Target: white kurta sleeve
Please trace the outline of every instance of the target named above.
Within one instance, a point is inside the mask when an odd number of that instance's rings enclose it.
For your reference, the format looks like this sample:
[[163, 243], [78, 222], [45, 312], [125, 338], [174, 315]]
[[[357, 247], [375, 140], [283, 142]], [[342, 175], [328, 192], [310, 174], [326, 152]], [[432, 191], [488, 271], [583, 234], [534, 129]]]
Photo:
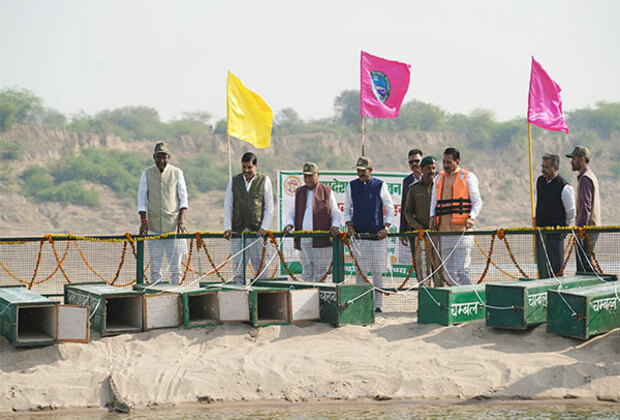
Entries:
[[330, 195], [330, 200], [331, 222], [331, 226], [334, 227], [340, 228], [341, 224], [341, 213], [338, 207], [338, 205], [337, 201], [333, 192]]
[[573, 188], [570, 184], [566, 184], [563, 189], [561, 195], [561, 199], [565, 210], [566, 216], [566, 226], [573, 226], [575, 222], [576, 213], [576, 209], [574, 193]]
[[283, 228], [291, 224], [294, 228], [295, 226], [295, 216], [296, 206], [295, 204], [289, 208], [285, 218], [284, 221]]
[[143, 171], [141, 177], [139, 185], [138, 194], [137, 198], [138, 212], [147, 212], [148, 188], [148, 184], [146, 178], [146, 171]]
[[436, 217], [437, 197], [436, 184], [437, 186], [438, 178], [442, 175], [437, 175], [434, 179], [431, 194], [430, 215], [430, 219], [432, 219]]
[[380, 197], [382, 201], [383, 207], [385, 211], [384, 220], [384, 224], [392, 224], [394, 217], [394, 208], [393, 201], [390, 194], [388, 190], [387, 183], [383, 181], [380, 193]]
[[265, 230], [269, 230], [273, 218], [274, 212], [273, 191], [272, 184], [270, 179], [267, 175], [264, 186], [264, 192], [263, 203], [264, 207], [262, 223], [261, 224], [261, 228]]
[[177, 185], [177, 192], [179, 200], [179, 209], [188, 208], [188, 196], [186, 183], [183, 172], [184, 171], [180, 170]]
[[224, 230], [231, 230], [232, 228], [233, 202], [234, 199], [232, 191], [232, 179], [230, 179], [227, 187], [225, 195], [224, 208], [225, 212], [224, 217]]
[[482, 208], [483, 203], [481, 197], [479, 190], [479, 183], [477, 177], [470, 171], [467, 179], [470, 198], [472, 202], [472, 209], [469, 216], [473, 219], [477, 218]]
[[344, 219], [345, 223], [350, 222], [352, 221], [353, 215], [353, 204], [351, 195], [351, 191], [350, 182], [347, 186], [345, 193], [344, 208]]

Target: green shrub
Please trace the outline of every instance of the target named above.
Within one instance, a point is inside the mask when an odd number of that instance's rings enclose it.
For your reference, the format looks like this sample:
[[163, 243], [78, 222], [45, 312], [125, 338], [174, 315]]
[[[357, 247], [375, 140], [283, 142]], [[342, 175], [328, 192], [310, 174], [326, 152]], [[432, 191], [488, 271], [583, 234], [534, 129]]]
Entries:
[[54, 178], [46, 169], [35, 166], [30, 166], [21, 174], [21, 179], [24, 183], [24, 190], [26, 194], [41, 202], [52, 201], [67, 204], [72, 204], [90, 206], [98, 204], [99, 198], [98, 193], [93, 189], [89, 189], [85, 187], [82, 180], [72, 180], [55, 184]]
[[24, 152], [23, 147], [21, 143], [12, 142], [3, 140], [0, 140], [0, 159], [5, 160], [12, 160], [17, 159], [23, 156]]

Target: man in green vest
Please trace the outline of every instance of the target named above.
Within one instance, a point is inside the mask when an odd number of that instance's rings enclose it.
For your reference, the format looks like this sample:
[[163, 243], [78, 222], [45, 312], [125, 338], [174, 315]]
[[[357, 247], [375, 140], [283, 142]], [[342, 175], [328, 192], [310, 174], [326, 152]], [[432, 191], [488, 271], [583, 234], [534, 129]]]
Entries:
[[[224, 238], [230, 240], [233, 233], [246, 233], [255, 232], [260, 236], [264, 236], [269, 228], [274, 214], [273, 192], [271, 180], [268, 176], [258, 173], [257, 157], [252, 152], [247, 152], [241, 158], [242, 172], [232, 177], [227, 188], [225, 198], [225, 225]], [[235, 237], [232, 241], [232, 248], [234, 271], [234, 283], [243, 284], [244, 280], [243, 253], [236, 256], [244, 247], [249, 246], [244, 252], [246, 262], [250, 261], [255, 277], [261, 277], [265, 274], [269, 257], [267, 251], [261, 262], [262, 248], [269, 245], [262, 240], [248, 240]]]
[[[182, 170], [169, 164], [170, 156], [170, 150], [167, 144], [161, 142], [156, 144], [153, 156], [155, 164], [143, 171], [140, 182], [138, 193], [138, 210], [141, 221], [139, 232], [141, 236], [147, 235], [159, 235], [170, 232], [185, 233], [186, 231], [184, 220], [188, 205], [187, 190], [186, 184]], [[163, 277], [163, 257], [165, 252], [169, 263], [170, 279], [171, 284], [179, 284], [182, 275], [181, 262], [183, 255], [187, 253], [186, 241], [175, 239], [148, 240], [150, 262], [151, 284], [161, 281]]]

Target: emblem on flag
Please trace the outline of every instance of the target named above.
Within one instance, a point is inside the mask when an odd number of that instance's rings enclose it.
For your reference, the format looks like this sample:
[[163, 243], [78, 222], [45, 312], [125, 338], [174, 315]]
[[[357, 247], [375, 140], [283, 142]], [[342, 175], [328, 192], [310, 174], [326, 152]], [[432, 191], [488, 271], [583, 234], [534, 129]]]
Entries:
[[389, 97], [391, 92], [391, 88], [390, 81], [386, 74], [382, 72], [378, 71], [371, 72], [371, 76], [373, 92], [376, 98], [385, 103]]

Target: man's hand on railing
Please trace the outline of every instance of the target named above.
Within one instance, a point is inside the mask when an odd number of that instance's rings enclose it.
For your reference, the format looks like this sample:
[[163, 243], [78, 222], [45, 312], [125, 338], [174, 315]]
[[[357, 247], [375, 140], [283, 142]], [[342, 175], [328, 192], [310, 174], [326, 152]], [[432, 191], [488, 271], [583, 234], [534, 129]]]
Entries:
[[330, 230], [331, 230], [331, 235], [335, 237], [340, 235], [340, 229], [338, 227], [334, 226], [332, 226]]
[[290, 224], [286, 226], [285, 226], [283, 230], [283, 232], [287, 234], [291, 232], [293, 230], [294, 226]]
[[377, 232], [377, 238], [380, 240], [384, 239], [387, 235], [387, 229], [382, 229]]
[[402, 245], [406, 247], [409, 246], [409, 242], [408, 238], [403, 236], [404, 237], [400, 237], [400, 241]]
[[352, 223], [351, 222], [347, 222], [347, 232], [348, 236], [352, 236], [356, 235], [356, 232], [354, 228]]
[[265, 229], [261, 228], [256, 232], [261, 236], [265, 236], [267, 232]]
[[230, 240], [230, 239], [232, 235], [232, 230], [228, 229], [230, 230], [225, 230], [223, 234], [223, 235], [226, 240]]

